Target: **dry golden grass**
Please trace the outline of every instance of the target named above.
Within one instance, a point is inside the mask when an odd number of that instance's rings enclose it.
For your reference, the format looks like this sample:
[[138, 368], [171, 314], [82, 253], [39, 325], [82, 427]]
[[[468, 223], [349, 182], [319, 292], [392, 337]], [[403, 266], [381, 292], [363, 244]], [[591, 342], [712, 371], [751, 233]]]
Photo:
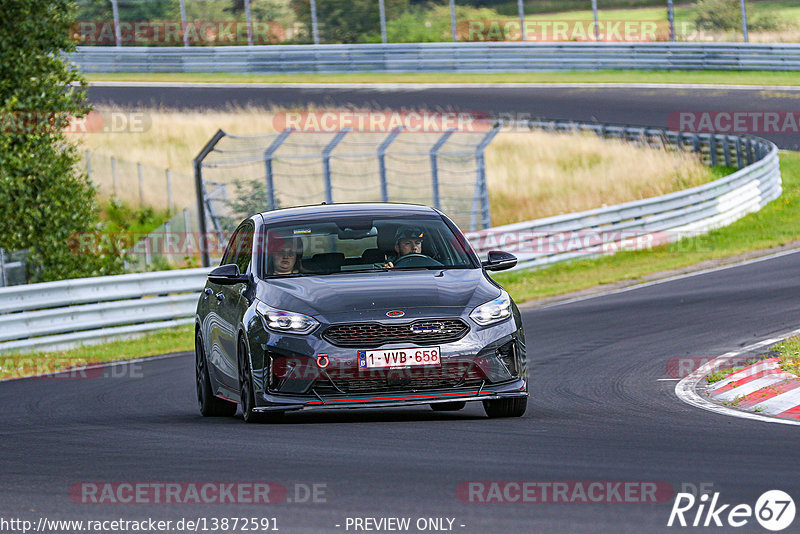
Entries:
[[[626, 143], [602, 139], [590, 134], [555, 134], [536, 132], [502, 132], [489, 146], [486, 152], [487, 172], [494, 224], [502, 224], [587, 209], [664, 194], [708, 181], [712, 174], [691, 155], [639, 147]], [[164, 174], [156, 169], [173, 169], [173, 195], [178, 209], [194, 203], [194, 185], [192, 177], [192, 160], [218, 128], [233, 134], [263, 133], [275, 131], [273, 124], [274, 111], [260, 108], [186, 112], [147, 110], [150, 128], [140, 133], [99, 133], [74, 135], [81, 145], [97, 154], [113, 155], [129, 162], [141, 161], [154, 169], [144, 174], [145, 203], [164, 208], [166, 200]], [[136, 167], [119, 163], [117, 197], [135, 204], [139, 201]], [[99, 187], [101, 196], [111, 196], [112, 186], [110, 172], [94, 162], [93, 180]], [[364, 180], [355, 177], [352, 185], [358, 188]]]
[[487, 176], [494, 224], [501, 224], [578, 211], [656, 196], [702, 184], [710, 179], [709, 170], [690, 154], [636, 146], [620, 141], [603, 139], [591, 134], [556, 134], [540, 132], [513, 133], [500, 133], [486, 151]]

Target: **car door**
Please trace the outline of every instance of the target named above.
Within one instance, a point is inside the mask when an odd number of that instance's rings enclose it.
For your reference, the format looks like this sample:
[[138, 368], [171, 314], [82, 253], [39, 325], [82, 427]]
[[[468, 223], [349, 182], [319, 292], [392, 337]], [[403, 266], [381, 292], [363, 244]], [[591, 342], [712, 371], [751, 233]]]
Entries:
[[[206, 302], [205, 306], [208, 311], [203, 322], [203, 328], [207, 345], [206, 350], [209, 366], [209, 372], [214, 392], [219, 394], [219, 384], [230, 388], [230, 382], [225, 376], [230, 373], [225, 369], [229, 366], [229, 360], [226, 354], [230, 349], [229, 344], [233, 335], [228, 332], [229, 327], [223, 318], [226, 311], [223, 305], [225, 297], [224, 285], [215, 283], [208, 280], [204, 298]], [[233, 263], [244, 236], [243, 228], [239, 227], [232, 235], [221, 260], [220, 265]]]
[[[217, 296], [220, 327], [220, 345], [222, 350], [220, 366], [220, 379], [223, 384], [235, 392], [239, 392], [237, 348], [238, 342], [237, 333], [241, 319], [249, 304], [245, 294], [248, 283], [239, 283], [231, 285], [221, 286]], [[254, 227], [252, 221], [246, 221], [237, 230], [236, 252], [227, 262], [237, 264], [241, 273], [248, 275], [251, 271], [251, 260], [253, 247]]]

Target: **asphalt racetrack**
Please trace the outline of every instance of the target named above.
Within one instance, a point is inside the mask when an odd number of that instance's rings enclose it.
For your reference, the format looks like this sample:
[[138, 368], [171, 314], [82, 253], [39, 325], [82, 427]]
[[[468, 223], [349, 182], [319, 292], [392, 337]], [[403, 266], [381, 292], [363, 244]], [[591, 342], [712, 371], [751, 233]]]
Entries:
[[[671, 114], [682, 112], [742, 111], [750, 113], [800, 111], [800, 89], [796, 88], [707, 88], [591, 87], [568, 85], [547, 86], [543, 85], [483, 87], [450, 86], [360, 87], [313, 86], [295, 87], [242, 84], [234, 87], [121, 86], [116, 83], [109, 85], [92, 85], [89, 90], [90, 101], [95, 104], [115, 104], [127, 107], [160, 107], [184, 109], [198, 109], [277, 105], [283, 107], [312, 105], [319, 106], [349, 106], [369, 108], [452, 110], [488, 113], [492, 115], [513, 114], [524, 117], [606, 122], [645, 126], [666, 127]], [[777, 130], [748, 132], [770, 139], [781, 148], [800, 151], [800, 133], [790, 127], [784, 129], [782, 121]]]
[[[211, 521], [237, 517], [274, 518], [281, 533], [367, 532], [365, 519], [410, 518], [409, 532], [453, 531], [467, 534], [534, 532], [667, 532], [672, 531], [763, 532], [752, 516], [745, 527], [667, 528], [674, 493], [702, 487], [707, 494], [719, 492], [719, 504], [754, 504], [765, 490], [780, 489], [800, 499], [796, 427], [736, 418], [697, 409], [681, 402], [674, 393], [676, 362], [712, 357], [797, 328], [800, 321], [800, 253], [793, 254], [576, 302], [523, 310], [530, 365], [530, 402], [522, 419], [487, 420], [478, 404], [456, 413], [435, 413], [426, 407], [290, 414], [281, 425], [246, 425], [239, 419], [206, 419], [198, 415], [192, 354], [108, 368], [87, 378], [26, 379], [0, 383], [0, 442], [3, 454], [0, 475], [0, 518], [96, 520], [137, 519]], [[630, 90], [604, 100], [562, 89], [493, 94], [482, 101], [511, 108], [523, 103], [547, 116], [659, 125], [681, 97], [631, 96]], [[89, 486], [203, 482], [274, 483], [288, 493], [275, 504], [181, 504], [158, 502], [92, 504], [83, 492]], [[566, 502], [475, 502], [489, 492], [465, 493], [463, 487], [493, 487], [507, 489], [493, 500], [518, 501], [521, 495], [507, 482], [534, 483], [538, 489], [566, 481], [573, 487], [599, 481], [604, 489], [617, 483], [650, 484], [669, 491], [668, 498], [655, 503], [622, 493], [622, 501], [587, 503], [571, 492]], [[190, 93], [179, 100], [202, 107], [225, 101], [264, 103], [280, 93], [221, 91]], [[357, 91], [353, 97], [383, 105], [415, 102], [415, 95]], [[147, 103], [147, 94], [92, 88], [92, 99]], [[752, 94], [733, 91], [740, 105], [786, 110], [798, 100], [756, 100]], [[686, 105], [698, 110], [719, 100], [702, 92]], [[167, 105], [179, 96], [152, 89], [154, 101]], [[466, 100], [450, 99], [462, 106], [477, 106], [477, 92], [464, 91]], [[417, 530], [419, 518], [446, 518], [441, 524], [427, 523]], [[685, 516], [694, 521], [697, 505]], [[442, 90], [436, 98], [444, 102], [448, 95]], [[435, 105], [431, 92], [423, 102]], [[316, 499], [307, 490], [317, 485]]]

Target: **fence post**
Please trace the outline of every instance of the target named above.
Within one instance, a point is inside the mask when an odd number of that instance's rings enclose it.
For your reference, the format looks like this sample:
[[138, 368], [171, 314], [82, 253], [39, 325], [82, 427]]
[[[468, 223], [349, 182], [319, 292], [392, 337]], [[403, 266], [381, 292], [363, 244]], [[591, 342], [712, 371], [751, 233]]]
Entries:
[[210, 267], [210, 257], [208, 249], [207, 228], [205, 217], [205, 189], [202, 177], [202, 165], [203, 161], [221, 139], [227, 135], [221, 128], [203, 148], [193, 161], [195, 176], [196, 199], [198, 210], [198, 221], [200, 236], [199, 242], [201, 250], [202, 262], [204, 267]]
[[117, 197], [117, 165], [116, 158], [112, 156], [111, 159], [113, 190], [113, 197]]
[[526, 41], [525, 30], [525, 20], [523, 0], [518, 0], [518, 10], [520, 22], [520, 28], [521, 34], [520, 41]]
[[253, 46], [253, 32], [252, 25], [250, 4], [250, 0], [244, 0], [244, 5], [246, 21], [247, 29], [248, 42], [248, 46]]
[[386, 17], [384, 0], [379, 0], [379, 16], [380, 20], [381, 40], [383, 44], [387, 43]]
[[273, 162], [274, 154], [277, 150], [285, 141], [294, 129], [289, 128], [282, 131], [264, 152], [265, 174], [268, 210], [276, 210], [277, 206], [274, 189], [273, 172]]
[[310, 0], [310, 6], [312, 25], [312, 29], [313, 41], [315, 45], [320, 45], [319, 38], [316, 3], [315, 0]]
[[431, 181], [433, 202], [435, 209], [441, 209], [438, 174], [438, 163], [437, 159], [438, 153], [441, 148], [448, 140], [455, 130], [456, 129], [449, 129], [440, 137], [431, 149], [429, 157], [430, 157], [431, 169]]
[[143, 194], [143, 187], [142, 164], [139, 162], [137, 162], [137, 171], [139, 190], [139, 205], [141, 208], [144, 204]]
[[491, 228], [491, 217], [488, 192], [488, 187], [486, 177], [484, 151], [489, 144], [500, 131], [500, 127], [496, 126], [490, 131], [489, 131], [476, 148], [476, 180], [475, 193], [471, 218], [471, 231], [475, 230], [475, 221], [477, 210], [478, 198], [480, 198], [481, 210], [481, 225], [483, 229]]
[[667, 0], [667, 5], [669, 28], [669, 40], [674, 43], [675, 40], [674, 15], [673, 0]]
[[352, 128], [346, 128], [339, 131], [336, 135], [324, 149], [322, 153], [323, 161], [323, 171], [325, 183], [326, 195], [326, 203], [331, 204], [333, 203], [330, 161], [331, 153], [342, 140], [346, 134], [350, 132]]
[[736, 143], [735, 141], [736, 148], [737, 168], [740, 169], [744, 167], [744, 161], [742, 147], [741, 137], [736, 136]]
[[0, 247], [0, 287], [6, 287], [8, 284], [7, 279], [7, 275], [5, 267], [5, 254], [4, 250]]
[[172, 191], [171, 176], [171, 170], [167, 168], [165, 172], [166, 176], [167, 202], [168, 206], [168, 210], [170, 214], [173, 213], [174, 207]]
[[179, 4], [181, 20], [182, 36], [184, 47], [189, 47], [188, 29], [187, 18], [185, 4], [185, 0], [179, 0]]
[[450, 11], [451, 19], [451, 28], [452, 38], [453, 42], [457, 42], [456, 14], [455, 7], [455, 0], [449, 0]]
[[85, 152], [87, 180], [91, 183], [92, 179], [91, 174], [92, 174], [91, 159], [91, 154], [90, 150], [87, 149]]
[[379, 174], [381, 189], [381, 196], [382, 202], [388, 202], [388, 186], [386, 174], [385, 157], [386, 150], [402, 131], [404, 127], [400, 126], [393, 129], [387, 137], [381, 144], [378, 149]]

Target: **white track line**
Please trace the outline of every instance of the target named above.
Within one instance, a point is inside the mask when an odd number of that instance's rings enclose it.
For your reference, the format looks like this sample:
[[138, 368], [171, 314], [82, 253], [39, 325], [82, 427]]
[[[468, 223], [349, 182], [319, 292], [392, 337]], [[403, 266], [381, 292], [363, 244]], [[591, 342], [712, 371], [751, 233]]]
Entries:
[[711, 360], [683, 379], [676, 385], [675, 392], [680, 400], [690, 405], [709, 411], [724, 415], [765, 422], [800, 426], [800, 421], [776, 418], [743, 411], [716, 404], [701, 396], [696, 391], [696, 386], [702, 380], [713, 370], [725, 362], [735, 358], [742, 354], [775, 344], [787, 338], [800, 334], [800, 328], [787, 333], [749, 345], [738, 351], [729, 352]]
[[605, 82], [595, 83], [587, 82], [565, 83], [529, 82], [469, 83], [302, 83], [220, 82], [140, 81], [90, 81], [89, 85], [95, 87], [165, 87], [188, 88], [296, 88], [319, 89], [347, 89], [410, 90], [464, 88], [489, 88], [494, 89], [506, 87], [515, 88], [570, 88], [583, 89], [606, 88], [656, 89], [745, 90], [777, 90], [800, 91], [800, 86], [734, 85], [662, 83], [615, 83]]

